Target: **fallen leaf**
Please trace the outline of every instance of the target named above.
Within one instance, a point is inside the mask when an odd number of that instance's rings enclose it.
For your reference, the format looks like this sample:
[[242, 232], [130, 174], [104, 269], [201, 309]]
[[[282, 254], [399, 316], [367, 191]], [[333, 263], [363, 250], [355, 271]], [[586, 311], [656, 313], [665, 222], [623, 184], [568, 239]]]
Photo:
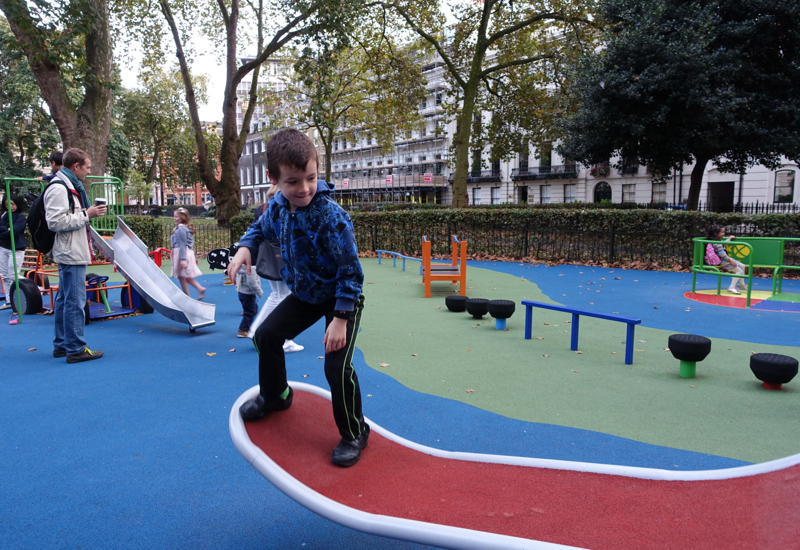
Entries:
[[367, 397], [372, 397], [372, 394], [367, 394]]
[[646, 343], [646, 341], [644, 340], [638, 340], [639, 342]]
[[615, 280], [620, 280], [623, 278], [619, 277], [615, 277]]
[[549, 323], [545, 322], [544, 321], [543, 325], [549, 325]]
[[541, 340], [544, 338], [542, 337], [536, 337], [537, 340]]
[[235, 352], [236, 350], [237, 349], [233, 348], [228, 351], [230, 352]]
[[559, 277], [563, 277], [565, 275], [563, 274], [559, 274]]
[[34, 348], [29, 348], [28, 351], [34, 351], [38, 348], [32, 347]]
[[301, 376], [303, 376], [303, 378], [309, 377], [309, 374], [305, 374]]
[[437, 306], [436, 309], [440, 309], [441, 307], [442, 306]]
[[590, 305], [594, 305], [594, 302], [589, 302]]
[[414, 353], [414, 354], [411, 355], [415, 357], [419, 354]]
[[386, 363], [380, 363], [381, 368], [382, 367], [387, 367], [391, 365], [387, 363]]
[[467, 352], [471, 351], [471, 348], [469, 348], [465, 351], [469, 351]]
[[653, 309], [658, 309], [658, 307], [653, 307]]
[[548, 357], [550, 356], [546, 354], [544, 355], [542, 356], [544, 357]]
[[577, 349], [575, 352], [576, 354], [580, 354], [584, 353], [581, 351], [577, 351]]
[[143, 331], [143, 330], [139, 330], [138, 333], [144, 332]]
[[206, 355], [210, 357], [216, 355], [216, 352], [207, 352]]
[[471, 389], [467, 389], [466, 392], [467, 393], [472, 393], [475, 391]]
[[634, 349], [634, 351], [639, 352], [643, 352], [646, 350]]
[[578, 373], [581, 371], [575, 370], [573, 370], [574, 373]]
[[670, 351], [670, 349], [668, 348], [664, 348], [664, 351]]
[[318, 356], [317, 359], [324, 359], [324, 356]]
[[610, 352], [613, 354], [617, 354], [618, 353], [614, 351]]
[[695, 385], [690, 385], [691, 388], [696, 388], [699, 386]]

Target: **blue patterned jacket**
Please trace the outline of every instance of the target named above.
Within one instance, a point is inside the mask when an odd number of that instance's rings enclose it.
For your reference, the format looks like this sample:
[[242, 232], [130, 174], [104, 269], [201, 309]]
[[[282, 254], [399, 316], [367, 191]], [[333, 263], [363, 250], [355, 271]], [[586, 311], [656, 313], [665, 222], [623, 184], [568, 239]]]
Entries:
[[316, 193], [308, 206], [289, 211], [288, 202], [279, 191], [270, 201], [264, 214], [251, 225], [239, 244], [255, 253], [264, 239], [273, 240], [277, 237], [280, 243], [281, 257], [284, 263], [281, 274], [293, 294], [303, 301], [316, 304], [336, 298], [335, 310], [353, 311], [362, 289], [364, 276], [359, 260], [352, 222], [347, 214], [330, 196], [333, 186], [322, 180], [318, 180]]

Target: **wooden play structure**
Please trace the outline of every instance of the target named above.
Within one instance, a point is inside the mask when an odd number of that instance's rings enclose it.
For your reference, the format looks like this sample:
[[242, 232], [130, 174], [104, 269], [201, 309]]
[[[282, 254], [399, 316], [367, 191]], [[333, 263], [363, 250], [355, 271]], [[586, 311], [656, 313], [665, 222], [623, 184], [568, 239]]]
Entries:
[[450, 264], [431, 264], [431, 243], [426, 236], [423, 236], [422, 247], [422, 279], [425, 290], [424, 298], [431, 298], [431, 281], [450, 281], [454, 285], [459, 283], [459, 293], [462, 297], [466, 295], [466, 273], [467, 269], [466, 256], [467, 242], [459, 240], [454, 234], [451, 239], [452, 252]]
[[[753, 269], [758, 268], [772, 269], [772, 296], [780, 295], [782, 291], [783, 271], [789, 269], [800, 270], [800, 266], [785, 265], [785, 247], [788, 242], [800, 242], [799, 238], [765, 237], [737, 237], [733, 240], [725, 241], [716, 241], [699, 238], [693, 239], [694, 246], [693, 263], [691, 268], [692, 274], [692, 292], [695, 292], [697, 273], [717, 276], [717, 294], [721, 294], [721, 285], [722, 277], [734, 277], [744, 279], [747, 285], [746, 306], [750, 307], [752, 287]], [[705, 248], [708, 243], [717, 244], [724, 244], [726, 251], [730, 257], [744, 263], [747, 272], [742, 276], [722, 271], [717, 267], [704, 263]]]

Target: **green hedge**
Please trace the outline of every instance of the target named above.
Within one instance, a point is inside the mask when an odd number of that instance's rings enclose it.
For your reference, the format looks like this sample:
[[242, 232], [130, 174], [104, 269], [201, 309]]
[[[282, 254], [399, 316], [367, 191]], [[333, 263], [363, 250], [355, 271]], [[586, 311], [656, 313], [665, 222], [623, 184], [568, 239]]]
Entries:
[[[421, 255], [421, 238], [426, 234], [432, 241], [435, 254], [449, 254], [449, 236], [453, 234], [468, 241], [468, 251], [470, 255], [553, 261], [622, 263], [639, 262], [686, 268], [691, 262], [691, 238], [703, 235], [706, 227], [713, 223], [725, 226], [729, 235], [800, 237], [800, 215], [793, 214], [750, 215], [746, 214], [651, 210], [647, 209], [534, 209], [524, 208], [489, 209], [471, 208], [467, 209], [415, 210], [396, 212], [351, 212], [360, 251], [382, 249], [417, 256]], [[787, 254], [789, 262], [800, 266], [800, 253], [796, 249]]]

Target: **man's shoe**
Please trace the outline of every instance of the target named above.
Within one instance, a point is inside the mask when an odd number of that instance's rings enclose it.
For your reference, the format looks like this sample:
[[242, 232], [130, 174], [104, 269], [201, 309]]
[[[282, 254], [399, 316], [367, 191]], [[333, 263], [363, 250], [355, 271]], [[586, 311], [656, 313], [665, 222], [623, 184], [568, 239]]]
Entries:
[[0, 305], [0, 310], [10, 309], [12, 307], [10, 303], [7, 302]]
[[350, 467], [357, 463], [361, 457], [362, 450], [367, 447], [370, 429], [368, 424], [364, 424], [363, 430], [359, 437], [354, 440], [347, 440], [342, 438], [338, 446], [333, 450], [332, 457], [332, 463], [338, 466], [345, 467]]
[[248, 336], [248, 331], [238, 330], [237, 335], [238, 338], [247, 338]]
[[70, 363], [75, 363], [93, 360], [101, 358], [103, 356], [103, 352], [98, 350], [94, 351], [91, 350], [86, 346], [83, 351], [78, 354], [66, 356], [66, 362], [72, 364]]
[[245, 422], [255, 421], [260, 419], [270, 412], [287, 410], [291, 406], [293, 398], [293, 390], [289, 386], [289, 393], [286, 399], [278, 399], [268, 403], [260, 394], [254, 399], [249, 400], [240, 407], [240, 415]]
[[53, 357], [57, 358], [61, 358], [66, 356], [67, 354], [65, 349], [63, 348], [54, 348], [53, 353]]

